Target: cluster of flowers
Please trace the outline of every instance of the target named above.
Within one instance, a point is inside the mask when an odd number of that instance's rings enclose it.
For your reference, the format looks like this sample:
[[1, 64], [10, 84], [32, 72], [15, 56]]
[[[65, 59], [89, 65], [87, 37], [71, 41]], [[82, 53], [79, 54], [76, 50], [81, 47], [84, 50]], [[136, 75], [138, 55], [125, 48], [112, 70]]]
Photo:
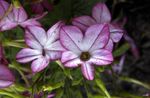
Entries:
[[113, 57], [112, 52], [114, 44], [115, 43], [119, 42], [119, 41], [123, 35], [123, 31], [115, 22], [111, 22], [111, 17], [110, 13], [108, 9], [104, 3], [99, 3], [95, 5], [92, 11], [92, 16], [83, 16], [77, 17], [72, 20], [72, 25], [67, 25], [62, 21], [58, 22], [54, 25], [46, 32], [43, 28], [39, 22], [37, 22], [37, 19], [40, 19], [43, 15], [38, 17], [29, 19], [27, 18], [27, 14], [23, 8], [24, 7], [18, 7], [20, 8], [13, 7], [11, 11], [5, 15], [6, 11], [8, 11], [9, 7], [8, 3], [2, 0], [0, 2], [0, 13], [2, 13], [0, 17], [6, 16], [3, 18], [1, 18], [0, 25], [0, 31], [10, 30], [11, 29], [19, 25], [20, 26], [24, 28], [25, 32], [25, 41], [28, 47], [23, 49], [17, 54], [16, 58], [18, 62], [23, 63], [31, 62], [32, 60], [31, 68], [34, 73], [38, 72], [42, 70], [48, 66], [49, 62], [57, 60], [60, 60], [65, 67], [73, 68], [77, 67], [81, 67], [82, 74], [83, 74], [85, 78], [89, 80], [93, 80], [94, 78], [94, 65], [100, 66], [107, 65], [111, 64], [113, 61]]

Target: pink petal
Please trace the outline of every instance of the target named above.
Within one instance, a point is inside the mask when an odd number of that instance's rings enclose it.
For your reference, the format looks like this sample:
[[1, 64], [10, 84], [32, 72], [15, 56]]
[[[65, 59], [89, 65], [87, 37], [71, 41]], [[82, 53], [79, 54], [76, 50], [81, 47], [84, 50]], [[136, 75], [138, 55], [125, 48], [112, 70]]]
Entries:
[[3, 18], [0, 22], [0, 31], [4, 31], [9, 30], [15, 28], [18, 24], [9, 20], [6, 16], [5, 18]]
[[82, 64], [82, 61], [78, 58], [74, 59], [73, 59], [64, 63], [63, 63], [65, 67], [73, 68], [77, 67]]
[[117, 32], [113, 33], [110, 33], [110, 36], [114, 43], [115, 42], [116, 43], [120, 41], [123, 35], [123, 33]]
[[46, 97], [49, 98], [54, 98], [55, 94], [50, 94]]
[[47, 54], [50, 60], [54, 60], [52, 61], [60, 59], [62, 55], [62, 52], [58, 51], [49, 51], [51, 50], [47, 51]]
[[61, 60], [63, 64], [64, 63], [68, 61], [70, 61], [79, 57], [79, 56], [74, 53], [70, 51], [65, 51], [67, 52], [63, 52]]
[[50, 58], [50, 59], [55, 60], [62, 58], [61, 57], [62, 51], [66, 51], [65, 50], [62, 46], [59, 41], [57, 41], [51, 44], [46, 44], [46, 46], [44, 48], [47, 52]]
[[91, 65], [87, 62], [86, 62], [82, 64], [81, 67], [82, 73], [87, 80], [93, 80], [94, 78], [94, 66]]
[[63, 26], [60, 32], [60, 39], [61, 43], [65, 48], [74, 52], [78, 54], [80, 54], [81, 48], [80, 50], [81, 43], [83, 36], [82, 32], [77, 27], [73, 26]]
[[86, 49], [92, 51], [97, 49], [102, 48], [108, 43], [109, 37], [109, 33], [110, 35], [108, 25], [100, 24], [101, 25], [98, 24], [96, 25], [94, 25], [88, 28], [85, 34], [84, 43], [84, 47], [86, 47]]
[[109, 24], [109, 27], [111, 34], [110, 36], [114, 43], [115, 41], [116, 43], [119, 42], [123, 35], [123, 31], [124, 32], [118, 25], [113, 23], [114, 24]]
[[57, 40], [58, 38], [59, 40], [59, 36], [60, 28], [65, 24], [61, 21], [58, 22], [50, 28], [47, 32], [48, 39], [48, 43], [51, 43]]
[[31, 49], [29, 48], [24, 48], [26, 49], [22, 49], [17, 55], [16, 58], [18, 62], [24, 63], [29, 62], [40, 57], [42, 55], [40, 51]]
[[89, 16], [82, 16], [80, 17], [75, 18], [72, 20], [72, 24], [80, 28], [81, 30], [86, 31], [87, 28], [92, 25], [96, 23], [94, 19], [93, 19]]
[[25, 36], [25, 40], [28, 46], [30, 46], [32, 48], [37, 49], [41, 49], [43, 45], [44, 46], [46, 43], [47, 38], [45, 30], [41, 27], [35, 26], [32, 26], [28, 27], [28, 30], [26, 30], [25, 34], [26, 32]]
[[29, 19], [24, 22], [20, 24], [23, 28], [27, 28], [31, 26], [41, 26], [41, 24], [33, 18]]
[[4, 65], [1, 65], [0, 63], [0, 88], [3, 88], [9, 86], [14, 83], [15, 79], [13, 75], [9, 69]]
[[109, 23], [111, 20], [111, 15], [108, 8], [107, 7], [104, 3], [99, 3], [95, 5], [92, 11], [92, 15], [95, 19], [97, 22], [98, 23]]
[[46, 46], [44, 47], [46, 50], [55, 51], [65, 51], [65, 50], [62, 46], [60, 42], [61, 41], [57, 41], [55, 42], [54, 42], [50, 44], [46, 44]]
[[37, 15], [33, 18], [31, 19], [37, 20], [41, 19], [48, 14], [48, 12], [44, 12], [42, 13], [38, 15]]
[[112, 52], [114, 44], [112, 40], [113, 39], [109, 39], [108, 43], [107, 44], [104, 49], [106, 49], [110, 51], [111, 52]]
[[13, 16], [9, 14], [8, 17], [10, 18], [14, 18], [14, 22], [20, 23], [25, 21], [27, 18], [27, 13], [25, 11], [23, 7], [18, 7], [20, 8], [13, 7], [13, 9], [11, 13], [13, 13]]
[[9, 4], [5, 1], [4, 0], [0, 0], [0, 19], [3, 17], [8, 8], [10, 4]]
[[48, 66], [49, 62], [49, 60], [48, 60], [44, 57], [40, 57], [42, 58], [38, 58], [38, 59], [33, 61], [31, 67], [31, 68], [34, 73], [39, 72]]
[[105, 49], [99, 49], [101, 50], [97, 50], [91, 53], [92, 56], [90, 61], [88, 61], [94, 63], [92, 64], [101, 65], [107, 65], [111, 63], [112, 63], [113, 59], [112, 53], [109, 51]]

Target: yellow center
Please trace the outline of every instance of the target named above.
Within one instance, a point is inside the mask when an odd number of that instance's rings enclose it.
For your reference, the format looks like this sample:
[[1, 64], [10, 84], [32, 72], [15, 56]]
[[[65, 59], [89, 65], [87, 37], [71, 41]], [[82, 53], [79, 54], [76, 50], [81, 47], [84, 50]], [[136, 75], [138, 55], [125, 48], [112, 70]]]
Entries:
[[82, 61], [86, 61], [90, 59], [91, 55], [90, 56], [89, 52], [82, 52], [80, 56], [80, 58]]

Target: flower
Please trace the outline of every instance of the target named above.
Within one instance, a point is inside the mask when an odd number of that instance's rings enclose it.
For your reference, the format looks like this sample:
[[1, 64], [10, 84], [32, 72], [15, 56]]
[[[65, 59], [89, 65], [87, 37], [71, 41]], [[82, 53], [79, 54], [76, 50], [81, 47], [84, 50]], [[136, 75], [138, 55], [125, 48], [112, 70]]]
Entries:
[[100, 3], [96, 4], [93, 8], [92, 13], [92, 17], [90, 16], [83, 16], [77, 17], [72, 20], [72, 24], [79, 27], [82, 31], [86, 31], [87, 28], [92, 25], [96, 24], [100, 24], [107, 23], [109, 25], [110, 33], [111, 31], [110, 35], [110, 39], [107, 45], [106, 44], [106, 49], [110, 50], [111, 52], [113, 48], [113, 42], [117, 42], [115, 43], [120, 42], [118, 41], [122, 38], [123, 34], [123, 31], [117, 24], [113, 22], [111, 24], [111, 15], [107, 7], [104, 3]]
[[48, 95], [47, 98], [54, 98], [55, 94], [53, 93], [52, 93]]
[[94, 78], [94, 66], [92, 65], [96, 65], [100, 66], [103, 65], [107, 65], [111, 63], [113, 61], [113, 57], [111, 52], [106, 49], [105, 50], [105, 46], [108, 42], [109, 38], [109, 29], [108, 25], [102, 24], [96, 24], [98, 25], [93, 25], [88, 28], [85, 33], [85, 34], [81, 32], [81, 31], [78, 27], [74, 26], [63, 26], [60, 32], [60, 41], [62, 45], [66, 50], [67, 51], [63, 51], [61, 61], [64, 65], [66, 67], [74, 68], [75, 67], [81, 67], [81, 70], [85, 78], [89, 80], [93, 80]]
[[[33, 25], [36, 26], [41, 26], [41, 24], [35, 20], [42, 18], [46, 13], [45, 13], [42, 15], [34, 18], [28, 19], [28, 18], [27, 14], [22, 6], [18, 8], [17, 6], [17, 9], [14, 5], [11, 11], [9, 13], [9, 8], [10, 4], [3, 0], [1, 0], [0, 3], [0, 13], [2, 13], [2, 15], [0, 16], [2, 19], [0, 21], [0, 31], [3, 31], [12, 29], [19, 25], [24, 28], [27, 28], [25, 27]], [[7, 13], [7, 14], [5, 17], [5, 13]]]
[[55, 60], [60, 58], [61, 56], [61, 51], [65, 50], [64, 49], [61, 45], [58, 39], [59, 39], [59, 31], [61, 26], [65, 24], [61, 21], [57, 23], [48, 30], [46, 34], [45, 30], [41, 27], [36, 26], [28, 27], [28, 30], [25, 31], [25, 39], [26, 43], [29, 47], [30, 48], [25, 48], [20, 51], [17, 55], [16, 57], [17, 61], [21, 63], [25, 63], [28, 62], [33, 61], [31, 65], [32, 71], [34, 72], [38, 72], [42, 70], [46, 67], [48, 66], [50, 60]]
[[48, 11], [52, 11], [53, 8], [52, 4], [50, 4], [48, 0], [41, 0], [41, 2], [39, 2], [31, 4], [31, 8], [34, 13], [38, 14], [42, 14], [44, 12], [44, 8], [48, 9]]
[[15, 80], [14, 76], [13, 75], [7, 66], [8, 63], [7, 62], [4, 56], [3, 52], [3, 48], [1, 44], [0, 45], [0, 88], [4, 88], [9, 86], [13, 84]]

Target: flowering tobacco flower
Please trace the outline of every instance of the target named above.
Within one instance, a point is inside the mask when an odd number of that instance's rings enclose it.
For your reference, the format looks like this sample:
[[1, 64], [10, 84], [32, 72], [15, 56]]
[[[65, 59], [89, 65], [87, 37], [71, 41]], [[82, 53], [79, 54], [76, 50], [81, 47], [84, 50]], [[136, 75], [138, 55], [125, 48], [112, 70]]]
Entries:
[[28, 27], [28, 30], [25, 31], [25, 38], [26, 44], [30, 47], [28, 48], [22, 49], [17, 55], [16, 57], [18, 62], [24, 63], [28, 62], [33, 61], [31, 65], [32, 71], [34, 72], [38, 72], [42, 70], [46, 67], [48, 66], [50, 60], [55, 60], [61, 58], [61, 54], [64, 49], [61, 45], [59, 41], [58, 42], [59, 36], [59, 31], [62, 25], [64, 25], [64, 23], [63, 22], [59, 22], [57, 23], [49, 29], [47, 33], [46, 34], [45, 30], [41, 27], [36, 26]]
[[86, 31], [86, 29], [90, 26], [94, 24], [100, 24], [107, 23], [109, 25], [110, 33], [111, 31], [110, 35], [110, 39], [107, 46], [106, 45], [106, 49], [110, 50], [111, 52], [113, 48], [113, 42], [120, 42], [118, 41], [122, 38], [123, 32], [124, 31], [120, 28], [119, 27], [117, 24], [112, 22], [111, 24], [111, 15], [106, 5], [102, 3], [99, 3], [97, 4], [93, 7], [92, 13], [92, 17], [90, 16], [83, 16], [77, 17], [73, 19], [72, 24], [79, 27], [82, 31]]
[[9, 69], [8, 70], [7, 64], [8, 64], [4, 56], [3, 51], [2, 45], [0, 43], [0, 88], [4, 88], [9, 86], [13, 84], [15, 80], [14, 76], [13, 75]]
[[[41, 24], [35, 20], [42, 18], [45, 14], [45, 13], [42, 15], [34, 18], [28, 19], [28, 18], [27, 14], [22, 6], [16, 8], [14, 5], [12, 9], [10, 12], [8, 12], [6, 16], [1, 19], [0, 20], [0, 31], [3, 31], [12, 29], [19, 25], [24, 28], [28, 26], [32, 26], [33, 25], [37, 26], [41, 26]], [[10, 4], [7, 2], [3, 0], [1, 0], [0, 3], [0, 13], [2, 13], [2, 15], [0, 15], [1, 17], [8, 11]]]
[[52, 4], [50, 4], [48, 0], [41, 0], [43, 1], [31, 4], [31, 8], [33, 12], [37, 14], [41, 14], [44, 13], [44, 8], [48, 9], [48, 11], [52, 11], [53, 7]]
[[80, 65], [83, 74], [85, 78], [89, 80], [93, 80], [94, 78], [94, 65], [102, 66], [103, 65], [107, 65], [111, 63], [113, 61], [113, 57], [111, 52], [106, 49], [105, 48], [105, 47], [109, 40], [109, 34], [110, 34], [108, 25], [102, 24], [98, 24], [96, 25], [90, 26], [86, 31], [84, 35], [79, 28], [75, 26], [63, 26], [60, 32], [60, 41], [62, 45], [67, 50], [62, 53], [62, 57], [61, 60], [65, 67], [71, 67], [69, 68], [79, 67]]

